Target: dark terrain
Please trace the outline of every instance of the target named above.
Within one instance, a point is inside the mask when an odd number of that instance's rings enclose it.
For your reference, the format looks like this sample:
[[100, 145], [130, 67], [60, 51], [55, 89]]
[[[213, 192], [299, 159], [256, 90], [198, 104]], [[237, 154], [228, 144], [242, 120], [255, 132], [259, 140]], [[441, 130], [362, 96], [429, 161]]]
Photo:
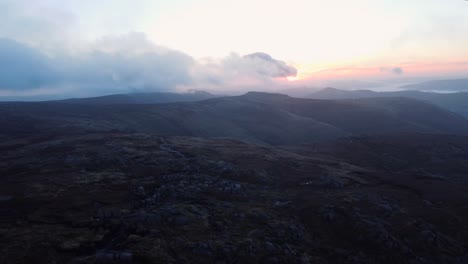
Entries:
[[376, 98], [352, 100], [320, 100], [300, 99], [274, 94], [251, 93], [238, 97], [216, 98], [198, 102], [151, 105], [132, 104], [86, 105], [53, 102], [41, 103], [7, 103], [0, 106], [0, 263], [306, 263], [458, 263], [468, 263], [468, 156], [468, 124], [463, 117], [427, 103], [405, 98]]
[[[0, 146], [2, 184], [0, 188], [1, 199], [0, 263], [131, 263], [161, 263], [447, 263], [466, 263], [468, 230], [465, 226], [468, 216], [467, 178], [468, 138], [448, 136], [416, 136], [404, 139], [390, 137], [378, 138], [352, 138], [331, 143], [278, 149], [257, 146], [231, 140], [176, 137], [163, 138], [139, 134], [92, 134], [61, 139], [34, 138], [11, 141]], [[112, 261], [112, 254], [120, 256], [121, 261]]]

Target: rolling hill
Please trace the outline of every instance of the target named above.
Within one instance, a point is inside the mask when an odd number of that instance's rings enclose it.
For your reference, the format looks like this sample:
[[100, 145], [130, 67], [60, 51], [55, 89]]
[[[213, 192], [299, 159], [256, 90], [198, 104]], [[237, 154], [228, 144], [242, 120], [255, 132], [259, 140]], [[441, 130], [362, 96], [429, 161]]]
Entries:
[[322, 99], [329, 99], [333, 100], [346, 99], [369, 98], [380, 97], [404, 97], [411, 98], [428, 102], [464, 116], [468, 118], [468, 92], [448, 93], [440, 93], [424, 92], [412, 90], [405, 91], [385, 92], [377, 92], [369, 90], [343, 90], [331, 88], [326, 88], [311, 94], [307, 96], [307, 98]]
[[468, 122], [465, 118], [433, 105], [408, 98], [374, 98], [351, 100], [321, 100], [293, 98], [285, 95], [251, 92], [241, 96], [216, 98], [195, 102], [160, 104], [109, 104], [87, 105], [51, 102], [37, 103], [12, 103], [0, 105], [0, 135], [7, 138], [37, 134], [75, 134], [108, 131], [118, 131], [168, 136], [223, 137], [240, 139], [256, 143], [278, 145], [309, 143], [356, 135], [376, 135], [418, 133], [441, 134], [468, 134]]
[[193, 91], [195, 92], [183, 93], [155, 92], [153, 93], [138, 93], [118, 94], [95, 97], [83, 98], [77, 98], [54, 101], [59, 103], [82, 104], [93, 105], [116, 104], [157, 104], [162, 103], [185, 102], [190, 102], [208, 99], [210, 98], [219, 97], [204, 91]]

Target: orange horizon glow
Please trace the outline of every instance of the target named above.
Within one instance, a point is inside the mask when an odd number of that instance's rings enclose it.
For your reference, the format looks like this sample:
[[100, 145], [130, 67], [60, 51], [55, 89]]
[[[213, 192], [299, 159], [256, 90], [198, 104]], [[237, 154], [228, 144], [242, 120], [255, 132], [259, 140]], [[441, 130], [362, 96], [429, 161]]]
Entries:
[[359, 67], [357, 66], [341, 66], [317, 67], [317, 65], [309, 64], [294, 64], [298, 71], [297, 76], [290, 76], [286, 78], [290, 82], [294, 82], [312, 80], [343, 79], [372, 78], [372, 77], [379, 78], [406, 77], [412, 77], [436, 74], [443, 74], [464, 75], [468, 75], [468, 58], [465, 61], [457, 62], [425, 63], [404, 63], [397, 65], [393, 65], [384, 68], [393, 68], [400, 67], [403, 71], [402, 75], [388, 73], [381, 70], [382, 67], [372, 66]]

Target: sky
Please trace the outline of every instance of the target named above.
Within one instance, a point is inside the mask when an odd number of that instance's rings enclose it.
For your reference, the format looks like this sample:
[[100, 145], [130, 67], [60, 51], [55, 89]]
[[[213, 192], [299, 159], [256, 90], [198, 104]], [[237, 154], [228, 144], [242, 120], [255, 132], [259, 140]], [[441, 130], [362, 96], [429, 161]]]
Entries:
[[286, 1], [264, 0], [167, 0], [0, 0], [0, 99], [14, 96], [51, 97], [75, 97], [132, 92], [205, 90], [220, 93], [232, 93], [253, 90], [273, 91], [291, 87], [304, 87], [339, 86], [358, 89], [376, 83], [383, 87], [396, 87], [402, 84], [431, 79], [468, 78], [468, 1], [460, 0], [320, 0], [292, 0]]

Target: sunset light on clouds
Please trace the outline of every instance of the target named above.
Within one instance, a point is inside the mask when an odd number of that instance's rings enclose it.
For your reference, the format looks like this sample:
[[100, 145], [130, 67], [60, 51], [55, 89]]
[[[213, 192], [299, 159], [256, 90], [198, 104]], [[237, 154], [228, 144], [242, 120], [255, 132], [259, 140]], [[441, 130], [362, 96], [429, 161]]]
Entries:
[[[303, 0], [280, 1], [252, 0], [225, 1], [215, 0], [135, 1], [123, 0], [83, 1], [35, 0], [2, 0], [0, 4], [1, 25], [0, 30], [0, 54], [11, 54], [12, 50], [22, 55], [33, 54], [41, 72], [28, 68], [38, 81], [33, 84], [10, 83], [5, 76], [0, 86], [3, 94], [33, 94], [41, 90], [64, 92], [81, 95], [115, 92], [203, 88], [221, 91], [247, 90], [260, 87], [264, 90], [274, 90], [286, 85], [307, 85], [326, 80], [376, 80], [401, 79], [410, 82], [412, 78], [462, 78], [468, 76], [468, 2], [460, 0], [416, 0], [412, 1], [368, 0], [343, 1]], [[41, 65], [47, 65], [55, 76], [43, 76]], [[288, 72], [288, 76], [278, 75], [287, 64], [297, 70]], [[245, 55], [262, 53], [272, 56], [252, 59]], [[90, 56], [98, 52], [99, 56]], [[126, 64], [118, 67], [114, 64]]]

